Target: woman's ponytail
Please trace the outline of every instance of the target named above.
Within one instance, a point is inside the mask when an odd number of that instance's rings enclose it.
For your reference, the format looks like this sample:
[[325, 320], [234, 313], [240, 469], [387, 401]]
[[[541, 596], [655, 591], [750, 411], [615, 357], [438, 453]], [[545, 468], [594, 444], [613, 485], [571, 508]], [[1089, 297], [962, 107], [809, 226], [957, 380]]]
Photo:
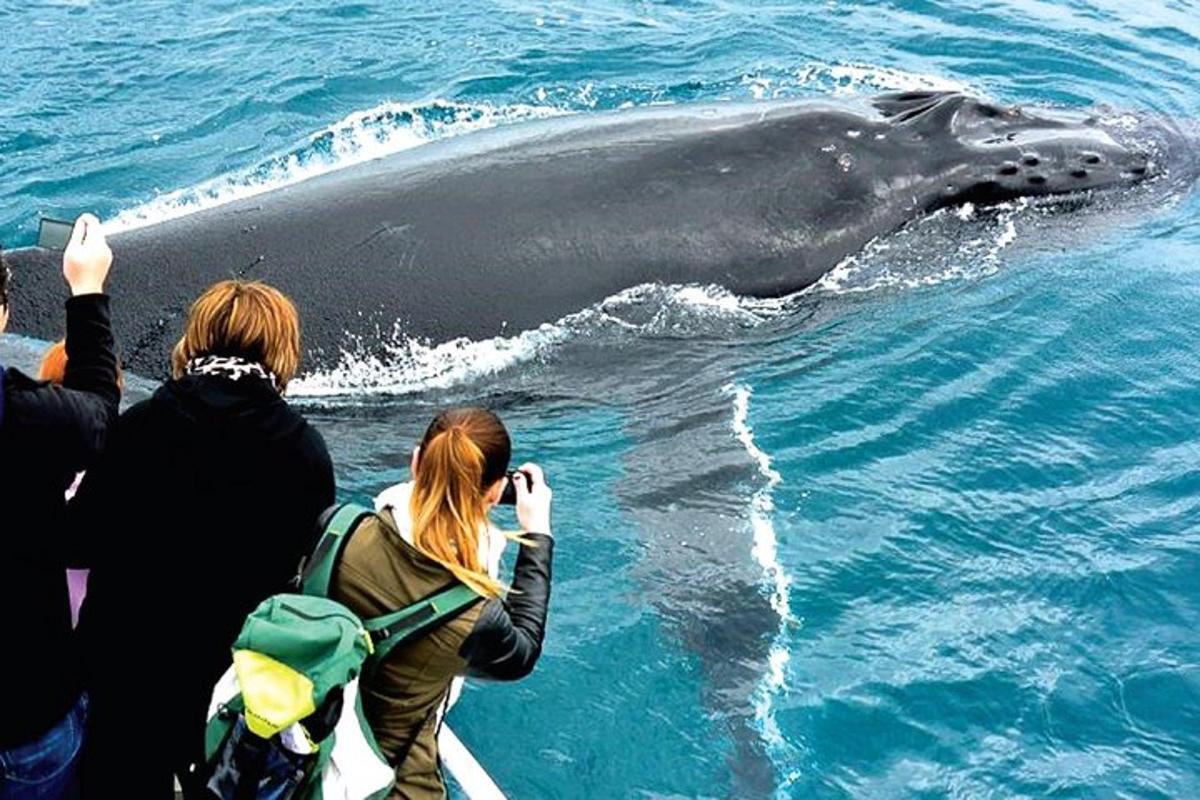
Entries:
[[511, 451], [507, 433], [494, 415], [482, 409], [459, 409], [443, 413], [431, 424], [421, 448], [410, 505], [414, 546], [447, 569], [461, 582], [487, 597], [501, 596], [505, 587], [490, 576], [480, 557], [480, 538], [489, 528], [483, 494], [505, 473]]

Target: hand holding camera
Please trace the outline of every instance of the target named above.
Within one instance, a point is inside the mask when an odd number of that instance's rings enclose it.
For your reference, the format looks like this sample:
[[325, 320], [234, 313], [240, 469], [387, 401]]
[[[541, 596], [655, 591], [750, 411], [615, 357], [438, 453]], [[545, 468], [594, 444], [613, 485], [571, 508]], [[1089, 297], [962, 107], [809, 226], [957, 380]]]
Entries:
[[63, 274], [74, 296], [103, 293], [105, 283], [113, 258], [112, 253], [106, 241], [100, 221], [92, 214], [83, 214], [76, 220], [63, 254]]
[[550, 513], [553, 494], [545, 479], [542, 469], [537, 464], [527, 463], [511, 473], [500, 503], [515, 504], [518, 521], [523, 531], [531, 533], [541, 533], [552, 535], [550, 520]]

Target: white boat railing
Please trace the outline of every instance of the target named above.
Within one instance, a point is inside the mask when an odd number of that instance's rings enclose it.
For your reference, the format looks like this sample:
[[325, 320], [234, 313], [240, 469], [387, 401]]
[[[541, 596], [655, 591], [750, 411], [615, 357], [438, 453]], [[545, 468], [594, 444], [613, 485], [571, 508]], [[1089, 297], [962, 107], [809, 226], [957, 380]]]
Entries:
[[448, 725], [442, 724], [438, 738], [438, 751], [444, 767], [454, 778], [469, 800], [506, 800], [506, 796]]

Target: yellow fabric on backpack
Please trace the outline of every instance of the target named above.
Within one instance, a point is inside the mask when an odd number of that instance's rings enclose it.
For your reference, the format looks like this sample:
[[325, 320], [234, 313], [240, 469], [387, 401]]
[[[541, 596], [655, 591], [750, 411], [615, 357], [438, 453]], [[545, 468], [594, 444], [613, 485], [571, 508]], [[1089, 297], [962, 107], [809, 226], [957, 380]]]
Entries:
[[262, 654], [247, 650], [238, 650], [233, 655], [235, 671], [245, 706], [245, 718], [250, 731], [265, 740], [314, 712], [313, 683], [307, 677], [284, 664]]

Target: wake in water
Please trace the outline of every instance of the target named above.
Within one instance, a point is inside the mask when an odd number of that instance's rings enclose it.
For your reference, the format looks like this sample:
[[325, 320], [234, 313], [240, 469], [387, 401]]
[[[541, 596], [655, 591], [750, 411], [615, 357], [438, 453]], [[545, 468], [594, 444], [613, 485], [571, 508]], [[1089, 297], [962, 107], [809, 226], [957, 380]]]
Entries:
[[749, 519], [753, 534], [752, 556], [762, 569], [765, 588], [769, 595], [771, 607], [779, 617], [779, 625], [769, 652], [768, 672], [764, 675], [755, 695], [755, 721], [759, 726], [768, 754], [784, 778], [777, 795], [786, 798], [788, 788], [801, 776], [795, 769], [794, 749], [780, 730], [775, 714], [774, 705], [776, 697], [786, 691], [786, 669], [791, 656], [788, 644], [790, 631], [799, 625], [790, 608], [789, 588], [791, 580], [779, 559], [779, 543], [771, 516], [775, 508], [773, 492], [783, 481], [782, 475], [773, 467], [770, 456], [757, 446], [749, 419], [749, 408], [752, 392], [748, 386], [731, 384], [724, 388], [732, 396], [734, 416], [732, 426], [735, 435], [755, 464], [765, 484], [753, 494], [750, 502]]

